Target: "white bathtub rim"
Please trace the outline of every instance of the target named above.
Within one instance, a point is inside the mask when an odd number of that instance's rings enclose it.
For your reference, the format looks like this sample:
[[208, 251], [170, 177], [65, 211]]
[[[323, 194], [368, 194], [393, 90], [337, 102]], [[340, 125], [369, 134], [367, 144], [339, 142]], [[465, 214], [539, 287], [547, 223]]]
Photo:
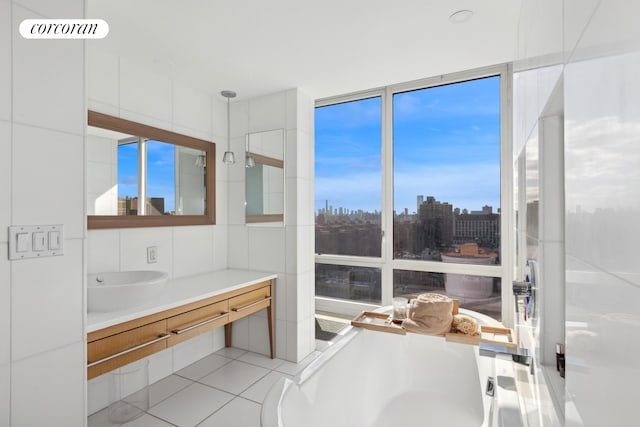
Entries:
[[[284, 400], [290, 392], [295, 392], [308, 380], [316, 374], [345, 347], [352, 343], [355, 338], [365, 330], [349, 326], [340, 333], [341, 337], [332, 344], [324, 353], [314, 360], [299, 373], [291, 379], [285, 377], [277, 381], [267, 394], [263, 402], [261, 414], [261, 427], [285, 427], [282, 410]], [[499, 395], [501, 400], [506, 396], [508, 413], [513, 413], [513, 401], [519, 401], [518, 394], [500, 387], [498, 380], [499, 373], [513, 372], [512, 362], [497, 357], [492, 364], [496, 388], [494, 397], [483, 396], [483, 400], [489, 399], [493, 402]], [[481, 325], [502, 326], [500, 322], [490, 317], [477, 312], [465, 309], [460, 309], [460, 313], [475, 317]], [[494, 404], [489, 404], [485, 409], [483, 426], [493, 426], [495, 422], [491, 421], [494, 410]], [[384, 306], [374, 311], [378, 312], [391, 312], [393, 306]], [[498, 414], [496, 418], [501, 418], [504, 423], [504, 414]], [[505, 425], [515, 426], [518, 424], [500, 424]], [[439, 339], [444, 339], [439, 337], [431, 337]], [[481, 379], [481, 386], [484, 385]], [[497, 364], [501, 368], [496, 368]]]

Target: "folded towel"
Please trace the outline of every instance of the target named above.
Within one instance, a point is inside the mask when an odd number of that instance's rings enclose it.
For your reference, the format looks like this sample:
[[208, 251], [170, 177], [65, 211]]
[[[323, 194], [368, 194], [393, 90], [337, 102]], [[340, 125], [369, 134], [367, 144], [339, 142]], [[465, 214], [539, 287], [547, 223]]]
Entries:
[[406, 329], [412, 332], [428, 334], [443, 334], [450, 331], [453, 317], [452, 312], [453, 304], [453, 300], [444, 295], [429, 293], [421, 294], [415, 299], [411, 301], [410, 305], [408, 318], [404, 320], [402, 326]]

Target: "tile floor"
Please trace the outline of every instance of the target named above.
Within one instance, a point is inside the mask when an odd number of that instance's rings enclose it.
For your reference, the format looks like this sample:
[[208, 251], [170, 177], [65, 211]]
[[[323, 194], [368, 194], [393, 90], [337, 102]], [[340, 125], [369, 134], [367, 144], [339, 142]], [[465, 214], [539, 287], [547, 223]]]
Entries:
[[[200, 360], [149, 386], [149, 408], [144, 415], [126, 424], [127, 427], [164, 427], [175, 426], [186, 427], [190, 426], [209, 427], [213, 426], [236, 427], [259, 427], [261, 405], [269, 389], [280, 377], [293, 377], [320, 354], [327, 346], [326, 342], [317, 341], [319, 349], [298, 364], [234, 348], [225, 348]], [[88, 427], [113, 427], [108, 418], [107, 408], [88, 417]]]

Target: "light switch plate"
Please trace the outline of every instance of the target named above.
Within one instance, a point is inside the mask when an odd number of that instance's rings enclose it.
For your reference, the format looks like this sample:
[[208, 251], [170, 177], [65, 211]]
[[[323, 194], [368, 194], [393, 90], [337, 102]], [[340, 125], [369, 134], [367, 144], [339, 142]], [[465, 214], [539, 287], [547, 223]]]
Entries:
[[56, 225], [14, 226], [9, 226], [9, 260], [15, 260], [63, 255], [63, 225], [58, 224]]

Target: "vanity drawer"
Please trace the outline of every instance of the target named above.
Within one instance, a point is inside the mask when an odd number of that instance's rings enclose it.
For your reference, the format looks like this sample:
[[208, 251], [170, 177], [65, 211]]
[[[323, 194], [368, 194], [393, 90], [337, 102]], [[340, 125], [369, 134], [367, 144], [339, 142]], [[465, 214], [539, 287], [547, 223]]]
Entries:
[[171, 335], [169, 339], [169, 346], [174, 345], [202, 333], [218, 327], [224, 325], [229, 322], [229, 307], [228, 300], [224, 300], [219, 302], [202, 307], [171, 317], [167, 319], [167, 329]]
[[229, 299], [229, 321], [231, 322], [268, 307], [271, 305], [271, 286], [268, 284], [267, 286], [233, 297]]
[[87, 351], [88, 365], [88, 379], [92, 378], [162, 350], [167, 347], [168, 334], [165, 319], [125, 331], [97, 340], [88, 343]]

